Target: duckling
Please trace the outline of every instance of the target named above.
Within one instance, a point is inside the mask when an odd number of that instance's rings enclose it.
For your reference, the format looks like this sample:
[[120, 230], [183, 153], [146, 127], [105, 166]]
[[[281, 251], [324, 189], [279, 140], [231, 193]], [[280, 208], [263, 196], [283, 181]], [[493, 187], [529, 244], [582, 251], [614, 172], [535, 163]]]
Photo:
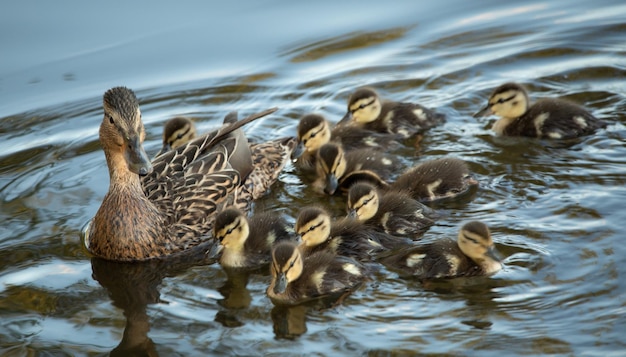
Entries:
[[347, 191], [349, 187], [345, 184], [346, 182], [353, 183], [354, 181], [349, 176], [356, 175], [363, 171], [370, 171], [374, 172], [383, 180], [388, 180], [394, 172], [398, 170], [400, 166], [398, 160], [394, 157], [373, 149], [362, 149], [345, 152], [341, 145], [330, 142], [319, 148], [317, 155], [317, 172], [318, 178], [314, 185], [316, 187], [321, 186], [326, 194], [333, 195], [339, 187], [343, 191]]
[[242, 181], [238, 171], [231, 168], [229, 162], [229, 152], [221, 149], [232, 146], [234, 139], [229, 135], [245, 124], [276, 111], [272, 109], [251, 116], [235, 123], [226, 125], [181, 147], [162, 154], [150, 162], [143, 147], [145, 133], [138, 101], [133, 91], [125, 87], [115, 87], [103, 94], [104, 117], [100, 127], [100, 137], [110, 174], [110, 185], [101, 205], [85, 233], [85, 246], [94, 255], [108, 260], [133, 261], [166, 256], [187, 250], [205, 243], [209, 245], [214, 243], [211, 232], [214, 216], [219, 206], [236, 195], [242, 200], [240, 189]]
[[268, 296], [274, 304], [294, 305], [325, 296], [349, 292], [356, 288], [365, 280], [368, 273], [363, 265], [347, 257], [339, 256], [323, 251], [304, 257], [294, 242], [284, 241], [276, 244], [272, 251], [272, 259], [271, 270], [272, 280], [266, 292]]
[[473, 221], [463, 225], [458, 235], [457, 241], [450, 239], [440, 239], [428, 244], [418, 245], [411, 249], [399, 251], [381, 259], [380, 262], [393, 270], [399, 271], [401, 275], [416, 277], [420, 279], [449, 278], [465, 276], [491, 275], [502, 269], [501, 259], [494, 246], [489, 229], [483, 222]]
[[219, 263], [226, 268], [243, 268], [252, 269], [257, 268], [270, 262], [271, 248], [275, 242], [292, 239], [293, 232], [284, 218], [272, 212], [265, 212], [257, 213], [249, 218], [240, 210], [234, 207], [230, 207], [217, 214], [213, 228], [213, 235], [220, 243], [223, 248]]
[[434, 220], [437, 216], [434, 210], [413, 199], [408, 192], [400, 191], [381, 191], [370, 183], [358, 182], [350, 187], [347, 200], [348, 216], [356, 219], [385, 232], [391, 235], [407, 237], [414, 239], [419, 238], [428, 228], [434, 224]]
[[166, 122], [163, 132], [163, 139], [162, 148], [156, 156], [158, 156], [170, 150], [178, 147], [195, 138], [197, 134], [195, 126], [192, 120], [186, 117], [174, 117]]
[[466, 163], [462, 160], [455, 158], [440, 158], [421, 163], [409, 169], [398, 177], [396, 181], [387, 186], [389, 190], [406, 191], [415, 199], [422, 202], [428, 202], [457, 196], [465, 193], [472, 187], [478, 185], [478, 181], [474, 179]]
[[397, 136], [384, 134], [376, 132], [354, 125], [338, 125], [331, 129], [331, 125], [322, 115], [316, 114], [307, 114], [301, 118], [297, 130], [297, 139], [298, 143], [292, 155], [292, 159], [296, 160], [296, 165], [302, 170], [306, 172], [313, 172], [315, 168], [316, 153], [321, 146], [331, 141], [341, 144], [346, 151], [365, 148], [377, 148], [386, 150], [396, 148], [400, 146]]
[[328, 251], [334, 254], [348, 256], [360, 261], [371, 261], [376, 254], [387, 249], [397, 249], [405, 244], [397, 238], [376, 230], [354, 219], [342, 218], [332, 221], [330, 214], [325, 209], [315, 206], [310, 206], [302, 209], [299, 214], [295, 226], [296, 235], [301, 239], [300, 248], [305, 256], [320, 251]]
[[494, 114], [500, 117], [493, 125], [492, 129], [497, 135], [506, 136], [522, 136], [553, 139], [568, 139], [592, 133], [598, 129], [606, 127], [606, 123], [595, 117], [582, 107], [578, 105], [562, 99], [542, 99], [530, 105], [529, 98], [526, 89], [518, 83], [505, 83], [494, 90], [489, 99], [487, 106], [473, 116], [477, 117]]
[[373, 88], [365, 87], [356, 90], [349, 98], [348, 103], [348, 111], [340, 123], [351, 121], [363, 127], [374, 131], [398, 134], [404, 138], [412, 137], [444, 122], [445, 116], [441, 114], [417, 104], [404, 102], [382, 101], [377, 92]]

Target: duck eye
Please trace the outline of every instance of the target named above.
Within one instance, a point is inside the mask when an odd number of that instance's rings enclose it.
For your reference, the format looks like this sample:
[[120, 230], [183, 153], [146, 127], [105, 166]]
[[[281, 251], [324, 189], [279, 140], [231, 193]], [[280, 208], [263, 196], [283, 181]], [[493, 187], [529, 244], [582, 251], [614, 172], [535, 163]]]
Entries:
[[317, 134], [317, 132], [313, 133], [308, 137], [310, 138], [314, 138]]
[[504, 98], [500, 98], [497, 102], [499, 104], [501, 104], [505, 102], [505, 99]]
[[366, 104], [361, 104], [359, 107], [359, 109], [363, 109], [368, 105]]
[[229, 228], [231, 229], [228, 229], [226, 233], [227, 235], [232, 233], [233, 232], [233, 228]]
[[295, 259], [291, 261], [289, 267], [290, 268], [292, 268], [294, 265], [296, 260]]
[[114, 124], [114, 120], [112, 116], [111, 115], [107, 116], [109, 117], [109, 120], [111, 124]]
[[184, 134], [180, 133], [177, 135], [177, 139], [181, 139], [183, 136], [183, 135]]

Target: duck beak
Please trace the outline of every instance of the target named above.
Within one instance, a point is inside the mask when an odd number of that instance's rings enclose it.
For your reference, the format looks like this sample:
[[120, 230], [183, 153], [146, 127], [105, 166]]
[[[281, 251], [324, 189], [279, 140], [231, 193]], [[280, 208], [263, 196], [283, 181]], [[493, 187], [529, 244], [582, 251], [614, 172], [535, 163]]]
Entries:
[[486, 116], [491, 114], [491, 108], [489, 102], [487, 105], [478, 112], [473, 115], [474, 118], [477, 118]]
[[297, 145], [296, 146], [292, 152], [291, 157], [292, 161], [297, 161], [297, 159], [301, 157], [301, 156], [304, 152], [305, 147], [303, 143], [304, 142], [298, 141]]
[[329, 195], [333, 195], [335, 192], [338, 186], [338, 180], [335, 174], [331, 173], [326, 176], [326, 187], [324, 188], [324, 192]]
[[157, 157], [171, 150], [171, 146], [167, 143], [164, 143], [161, 149], [155, 156], [156, 157]]
[[285, 292], [287, 285], [287, 281], [286, 276], [285, 274], [281, 272], [276, 277], [276, 282], [274, 286], [273, 291], [275, 294], [281, 294]]
[[140, 141], [139, 136], [136, 136], [130, 139], [129, 146], [125, 151], [125, 155], [128, 166], [130, 171], [139, 175], [144, 176], [152, 172], [153, 168], [151, 163]]
[[495, 250], [495, 246], [494, 248], [493, 246], [489, 248], [486, 253], [486, 256], [498, 262], [502, 262], [503, 258], [499, 252]]
[[350, 209], [349, 208], [347, 217], [351, 219], [357, 219], [358, 217], [356, 209]]
[[206, 252], [207, 258], [212, 259], [217, 258], [221, 252], [223, 248], [222, 244], [218, 241], [216, 241], [210, 249]]
[[349, 110], [344, 116], [337, 124], [337, 125], [344, 124], [352, 120], [352, 114]]

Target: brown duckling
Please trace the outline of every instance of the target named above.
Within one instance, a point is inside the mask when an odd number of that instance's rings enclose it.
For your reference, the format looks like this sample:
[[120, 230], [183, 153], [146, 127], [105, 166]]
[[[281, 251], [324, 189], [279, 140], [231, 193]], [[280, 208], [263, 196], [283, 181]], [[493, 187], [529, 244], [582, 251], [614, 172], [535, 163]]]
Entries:
[[450, 239], [442, 239], [426, 244], [419, 244], [412, 248], [394, 252], [379, 261], [393, 270], [397, 271], [403, 276], [411, 276], [421, 279], [448, 278], [468, 276], [490, 275], [502, 269], [501, 258], [495, 249], [489, 229], [483, 222], [473, 221], [463, 225], [458, 235], [457, 241]]
[[186, 117], [174, 117], [166, 122], [163, 132], [162, 147], [157, 156], [170, 150], [179, 147], [195, 138], [197, 134], [195, 125], [191, 119]]
[[215, 218], [213, 234], [223, 248], [219, 263], [226, 268], [238, 268], [255, 269], [270, 262], [271, 248], [276, 242], [293, 239], [294, 234], [286, 220], [273, 212], [265, 212], [257, 213], [248, 218], [242, 211], [234, 207], [229, 207], [218, 214]]
[[438, 200], [446, 198], [451, 198], [465, 193], [472, 187], [478, 185], [478, 181], [474, 179], [466, 163], [462, 160], [455, 158], [441, 158], [427, 161], [411, 168], [399, 176], [395, 182], [391, 183], [388, 187], [389, 190], [406, 191], [415, 199], [422, 202], [426, 202]]
[[435, 211], [414, 199], [405, 191], [386, 191], [380, 190], [372, 184], [364, 182], [358, 182], [350, 187], [347, 200], [348, 216], [354, 218], [391, 235], [407, 237], [417, 239], [432, 225], [437, 217]]
[[299, 168], [305, 171], [310, 172], [315, 170], [316, 153], [321, 146], [331, 141], [341, 144], [346, 151], [365, 148], [392, 149], [400, 146], [397, 136], [375, 132], [356, 125], [338, 125], [331, 129], [331, 125], [321, 114], [307, 114], [301, 118], [297, 128], [297, 138], [298, 144], [292, 154], [292, 159], [297, 159], [296, 164]]
[[442, 114], [436, 112], [417, 104], [404, 102], [382, 101], [377, 92], [373, 88], [365, 87], [356, 90], [348, 99], [348, 112], [339, 123], [344, 123], [350, 120], [367, 129], [379, 132], [392, 133], [397, 134], [405, 138], [412, 137], [444, 122], [446, 117]]
[[350, 177], [363, 171], [373, 172], [383, 180], [387, 180], [400, 168], [400, 164], [397, 158], [386, 154], [379, 150], [369, 149], [352, 150], [346, 153], [340, 144], [330, 142], [319, 148], [317, 155], [317, 172], [318, 178], [314, 186], [321, 186], [326, 194], [333, 195], [339, 187], [343, 192], [349, 189], [348, 183], [352, 184], [355, 180]]
[[393, 249], [403, 246], [404, 242], [395, 237], [389, 236], [385, 233], [376, 230], [354, 219], [342, 218], [332, 221], [330, 214], [324, 208], [313, 206], [302, 208], [295, 223], [295, 232], [301, 238], [300, 248], [305, 256], [320, 251], [328, 251], [335, 254], [351, 257], [360, 261], [371, 261], [376, 254], [387, 249]]
[[256, 114], [235, 123], [226, 125], [175, 150], [162, 154], [150, 162], [143, 148], [145, 133], [138, 101], [133, 91], [124, 87], [114, 87], [104, 94], [104, 117], [100, 126], [100, 137], [110, 174], [110, 185], [101, 205], [85, 233], [85, 245], [92, 254], [106, 259], [125, 261], [142, 260], [169, 255], [195, 247], [203, 243], [214, 244], [211, 231], [214, 216], [219, 206], [237, 194], [239, 198], [250, 201], [251, 197], [239, 192], [241, 185], [241, 175], [230, 167], [228, 154], [214, 149], [233, 146], [230, 133], [253, 120], [272, 113], [275, 109]]
[[500, 117], [493, 125], [492, 129], [497, 135], [508, 136], [522, 136], [553, 139], [567, 139], [589, 134], [600, 128], [606, 127], [606, 123], [595, 117], [582, 107], [566, 100], [553, 98], [538, 100], [531, 106], [526, 89], [518, 83], [505, 83], [493, 91], [485, 108], [475, 114], [475, 117], [494, 114]]
[[354, 260], [347, 257], [339, 256], [323, 251], [305, 257], [294, 242], [279, 242], [273, 247], [271, 270], [272, 279], [267, 291], [268, 296], [274, 304], [280, 304], [293, 305], [305, 302], [316, 298], [349, 292], [356, 288], [366, 279], [367, 273], [366, 268]]

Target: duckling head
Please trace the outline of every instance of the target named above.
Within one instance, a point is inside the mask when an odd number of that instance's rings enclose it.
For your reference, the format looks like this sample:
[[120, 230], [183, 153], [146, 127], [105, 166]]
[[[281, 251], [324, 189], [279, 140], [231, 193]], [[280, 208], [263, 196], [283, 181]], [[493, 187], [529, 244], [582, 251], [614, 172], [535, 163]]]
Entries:
[[223, 210], [216, 216], [213, 228], [213, 234], [215, 239], [219, 241], [221, 246], [226, 250], [234, 252], [238, 252], [242, 251], [245, 243], [248, 238], [250, 231], [248, 222], [243, 212], [236, 208], [231, 207]]
[[483, 268], [487, 274], [494, 273], [502, 268], [502, 259], [496, 250], [488, 227], [484, 223], [475, 221], [464, 224], [459, 232], [458, 239], [458, 244], [462, 252]]
[[275, 245], [272, 251], [272, 264], [271, 269], [273, 280], [273, 294], [281, 294], [285, 292], [288, 284], [298, 279], [302, 273], [304, 265], [302, 256], [298, 248], [294, 243], [287, 241], [281, 241]]
[[348, 192], [348, 217], [355, 218], [361, 221], [365, 221], [373, 217], [377, 213], [379, 206], [379, 196], [376, 188], [368, 183], [360, 182], [351, 186]]
[[181, 146], [196, 137], [196, 129], [194, 123], [189, 118], [183, 117], [176, 117], [167, 121], [164, 127], [163, 136], [163, 144], [161, 149], [157, 156], [172, 149], [176, 149], [177, 147]]
[[301, 245], [308, 247], [316, 246], [324, 242], [330, 237], [331, 225], [331, 217], [327, 211], [319, 207], [307, 207], [301, 210], [296, 221], [295, 228], [296, 234], [300, 237]]
[[341, 179], [345, 173], [347, 168], [347, 164], [343, 150], [341, 146], [335, 143], [330, 142], [323, 145], [318, 149], [316, 164], [319, 177], [325, 178], [325, 183], [324, 192], [330, 195], [334, 194], [339, 185], [339, 179]]
[[315, 153], [321, 146], [329, 142], [331, 137], [331, 131], [327, 120], [322, 116], [318, 114], [306, 114], [300, 121], [297, 130], [297, 141], [298, 143], [295, 149], [292, 153], [292, 159], [297, 159], [305, 152]]
[[115, 87], [106, 92], [103, 99], [104, 117], [99, 130], [100, 141], [105, 153], [111, 176], [115, 175], [123, 170], [127, 170], [135, 174], [146, 175], [152, 171], [152, 165], [143, 147], [145, 136], [145, 129], [141, 119], [141, 113], [137, 99], [133, 91], [125, 87]]
[[348, 103], [348, 111], [340, 123], [351, 120], [357, 123], [366, 123], [371, 122], [377, 119], [381, 113], [382, 105], [380, 98], [376, 91], [368, 87], [357, 89], [349, 98]]
[[515, 83], [505, 83], [494, 90], [494, 91], [489, 98], [487, 105], [480, 111], [473, 116], [475, 117], [479, 117], [493, 114], [506, 119], [514, 119], [520, 117], [528, 110], [529, 100], [527, 92], [522, 85]]

